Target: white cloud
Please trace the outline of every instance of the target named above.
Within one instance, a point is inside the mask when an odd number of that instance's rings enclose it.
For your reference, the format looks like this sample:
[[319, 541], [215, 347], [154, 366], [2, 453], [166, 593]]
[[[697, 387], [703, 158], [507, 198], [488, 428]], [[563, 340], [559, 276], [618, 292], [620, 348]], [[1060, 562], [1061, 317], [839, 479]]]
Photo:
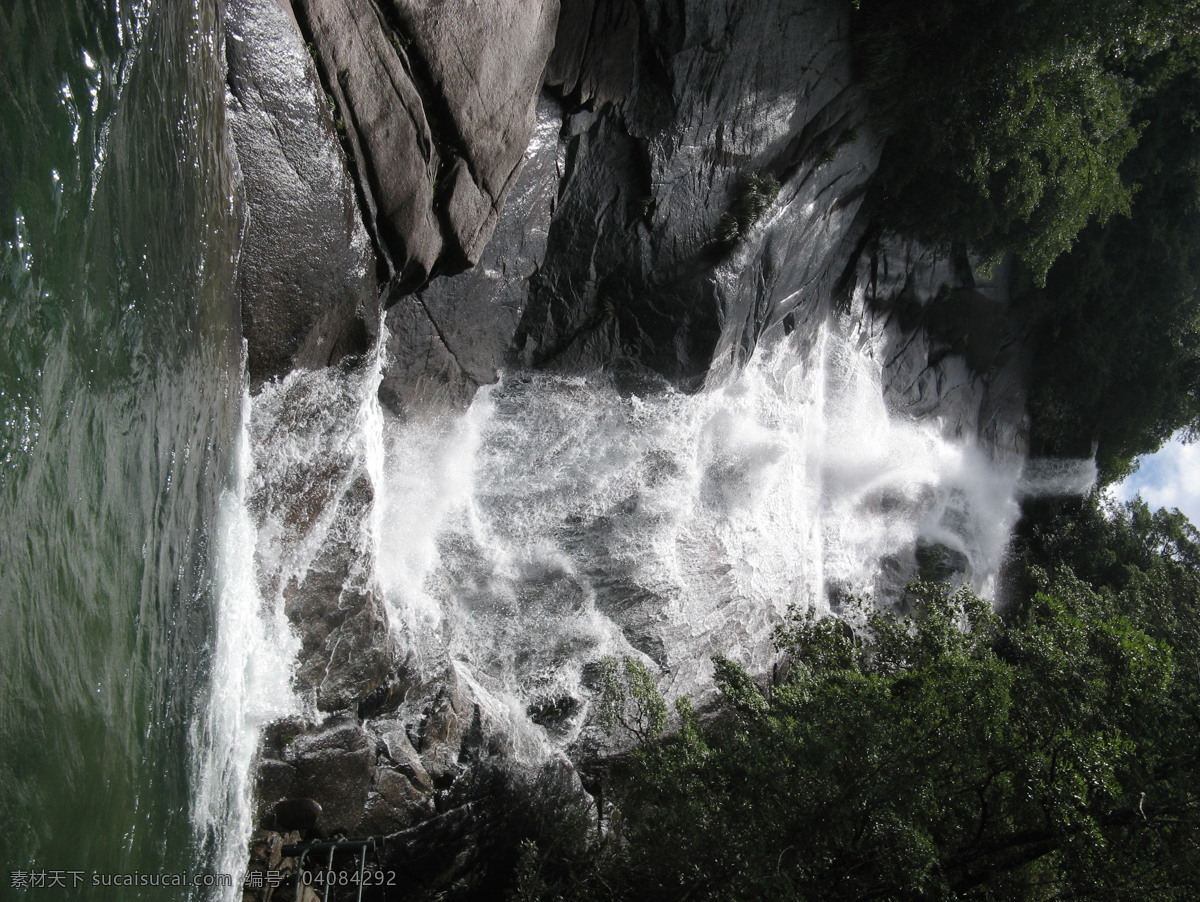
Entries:
[[1141, 458], [1139, 469], [1127, 479], [1108, 490], [1119, 500], [1128, 500], [1139, 494], [1152, 509], [1162, 507], [1180, 509], [1194, 524], [1200, 524], [1200, 443], [1186, 444], [1172, 438], [1157, 453]]

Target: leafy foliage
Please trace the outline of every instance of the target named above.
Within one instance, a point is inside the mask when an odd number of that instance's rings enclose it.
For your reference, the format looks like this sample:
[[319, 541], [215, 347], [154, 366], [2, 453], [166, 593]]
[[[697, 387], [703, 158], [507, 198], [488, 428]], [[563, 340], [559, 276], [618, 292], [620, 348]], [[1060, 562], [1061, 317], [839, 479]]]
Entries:
[[1121, 168], [1125, 179], [1140, 186], [1130, 216], [1085, 229], [1073, 251], [1054, 264], [1044, 290], [1030, 289], [1024, 299], [1032, 322], [1035, 354], [1031, 401], [1037, 441], [1044, 453], [1079, 453], [1098, 441], [1098, 460], [1105, 480], [1124, 476], [1136, 456], [1153, 451], [1174, 432], [1200, 423], [1200, 78], [1200, 72], [1190, 64], [1137, 106], [1136, 115], [1147, 124], [1142, 142]]
[[1138, 455], [1151, 452], [1177, 430], [1200, 427], [1200, 76], [1200, 0], [860, 0], [854, 24], [858, 66], [888, 137], [873, 192], [882, 223], [940, 248], [965, 248], [986, 262], [1016, 255], [1035, 351], [1030, 407], [1038, 452], [1082, 457], [1096, 444], [1103, 481], [1127, 475]]
[[729, 210], [721, 214], [711, 243], [718, 248], [729, 250], [746, 237], [754, 226], [778, 196], [781, 186], [773, 174], [760, 175], [752, 174], [743, 178], [739, 184], [737, 192]]
[[[835, 619], [793, 614], [776, 637], [786, 665], [771, 686], [761, 685], [735, 664], [719, 657], [713, 663], [724, 703], [704, 719], [683, 704], [676, 734], [644, 740], [625, 763], [612, 830], [593, 858], [535, 897], [545, 899], [1001, 899], [1194, 898], [1200, 889], [1200, 759], [1195, 740], [1200, 714], [1200, 534], [1178, 513], [1151, 513], [1141, 504], [1106, 510], [1096, 503], [1069, 515], [1060, 513], [1028, 531], [1021, 548], [1028, 565], [1023, 600], [1003, 618], [966, 591], [919, 584], [911, 588], [914, 614], [896, 619], [860, 600]], [[665, 708], [650, 701], [649, 674], [613, 663], [619, 720], [646, 734], [643, 724], [665, 722]]]
[[666, 703], [657, 691], [654, 678], [646, 666], [633, 658], [627, 656], [619, 660], [609, 657], [601, 662], [599, 701], [601, 722], [611, 733], [619, 727], [630, 737], [643, 743], [658, 739], [667, 727], [668, 711]]
[[1194, 0], [982, 0], [969, 4], [943, 0], [861, 0], [855, 26], [860, 75], [873, 92], [881, 120], [890, 134], [881, 164], [878, 199], [889, 223], [938, 245], [957, 241], [987, 258], [1014, 251], [1038, 283], [1092, 217], [1101, 222], [1128, 210], [1134, 189], [1119, 173], [1120, 164], [1136, 144], [1140, 128], [1130, 112], [1154, 79], [1142, 63], [1190, 41], [1197, 10]]
[[1110, 865], [1116, 848], [1149, 826], [1139, 762], [1139, 717], [1173, 678], [1172, 652], [1117, 615], [1097, 616], [1096, 600], [1083, 585], [1058, 584], [1058, 595], [1037, 595], [1020, 629], [1007, 629], [977, 599], [924, 586], [920, 617], [891, 621], [876, 613], [864, 616], [864, 629], [852, 634], [834, 620], [794, 619], [783, 641], [794, 657], [791, 677], [767, 694], [734, 665], [718, 659], [717, 673], [729, 710], [718, 726], [704, 730], [693, 720], [675, 740], [646, 748], [628, 789], [638, 804], [627, 812], [623, 881], [640, 898], [950, 898], [978, 891], [1021, 897], [1082, 893], [1126, 879]]

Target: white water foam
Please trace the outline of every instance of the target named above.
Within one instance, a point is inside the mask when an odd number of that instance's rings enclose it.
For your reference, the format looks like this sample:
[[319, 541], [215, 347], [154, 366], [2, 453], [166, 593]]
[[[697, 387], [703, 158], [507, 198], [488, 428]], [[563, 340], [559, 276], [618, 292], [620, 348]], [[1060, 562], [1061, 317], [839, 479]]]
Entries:
[[200, 847], [196, 860], [211, 862], [213, 873], [233, 876], [233, 889], [214, 889], [212, 898], [232, 902], [241, 898], [241, 882], [246, 862], [246, 845], [252, 830], [252, 768], [262, 726], [298, 708], [291, 686], [291, 671], [298, 644], [280, 606], [264, 605], [259, 593], [255, 553], [258, 535], [248, 502], [248, 489], [254, 462], [249, 435], [251, 399], [244, 390], [240, 428], [234, 453], [235, 467], [234, 485], [223, 493], [219, 508], [216, 555], [214, 565], [216, 608], [211, 684], [204, 719], [193, 724], [191, 738], [193, 785], [191, 819]]
[[[381, 416], [376, 398], [380, 375], [377, 357], [360, 371], [348, 375], [335, 369], [294, 372], [283, 380], [265, 385], [253, 401], [246, 390], [236, 448], [234, 485], [221, 498], [216, 562], [216, 623], [211, 685], [205, 717], [191, 729], [193, 792], [191, 818], [199, 846], [197, 860], [210, 861], [214, 872], [234, 876], [233, 890], [214, 890], [213, 899], [240, 900], [249, 839], [253, 828], [253, 769], [262, 727], [274, 720], [292, 715], [317, 716], [310, 699], [298, 698], [292, 686], [300, 645], [284, 611], [288, 585], [301, 585], [326, 546], [356, 526], [338, 520], [336, 501], [364, 470], [375, 475], [382, 465]], [[364, 553], [351, 566], [350, 579], [370, 579], [374, 548], [353, 548]], [[378, 537], [377, 507], [366, 533]]]
[[1098, 478], [1098, 470], [1094, 457], [1084, 458], [1037, 458], [1028, 460], [1023, 469], [1018, 487], [1019, 494], [1023, 497], [1052, 497], [1081, 496], [1092, 490]]
[[880, 351], [871, 336], [848, 319], [825, 323], [803, 355], [788, 341], [757, 352], [745, 370], [722, 385], [688, 396], [665, 385], [629, 392], [611, 378], [517, 373], [481, 390], [465, 416], [418, 417], [386, 423], [386, 451], [380, 485], [379, 578], [406, 647], [447, 652], [499, 710], [555, 713], [542, 719], [554, 746], [570, 743], [586, 719], [588, 666], [609, 654], [632, 654], [655, 666], [669, 695], [704, 693], [711, 683], [710, 655], [720, 652], [758, 670], [770, 665], [772, 631], [790, 605], [821, 610], [846, 591], [894, 599], [914, 572], [922, 543], [963, 562], [963, 580], [989, 593], [1015, 519], [1019, 460], [999, 461], [968, 439], [951, 438], [938, 420], [911, 421], [888, 414], [882, 395]]
[[[894, 600], [915, 572], [922, 544], [961, 563], [963, 581], [990, 594], [1023, 494], [1044, 491], [1038, 468], [999, 458], [935, 417], [915, 421], [888, 412], [882, 381], [883, 336], [849, 317], [829, 319], [808, 338], [760, 348], [743, 371], [694, 395], [649, 381], [633, 391], [612, 377], [518, 373], [480, 390], [467, 412], [392, 417], [378, 406], [379, 356], [356, 372], [295, 372], [244, 403], [236, 488], [222, 499], [216, 658], [210, 712], [193, 741], [197, 790], [192, 814], [213, 859], [224, 872], [241, 875], [251, 824], [250, 774], [261, 725], [304, 708], [289, 686], [298, 648], [283, 611], [286, 585], [300, 586], [329, 543], [357, 556], [348, 578], [379, 588], [407, 662], [432, 674], [449, 659], [492, 724], [504, 724], [520, 760], [552, 755], [578, 738], [587, 721], [591, 673], [605, 655], [631, 654], [654, 667], [668, 696], [701, 695], [711, 690], [710, 655], [720, 652], [758, 670], [771, 665], [773, 629], [791, 605], [826, 613], [847, 592]], [[364, 530], [338, 517], [334, 502], [365, 474], [375, 492]]]

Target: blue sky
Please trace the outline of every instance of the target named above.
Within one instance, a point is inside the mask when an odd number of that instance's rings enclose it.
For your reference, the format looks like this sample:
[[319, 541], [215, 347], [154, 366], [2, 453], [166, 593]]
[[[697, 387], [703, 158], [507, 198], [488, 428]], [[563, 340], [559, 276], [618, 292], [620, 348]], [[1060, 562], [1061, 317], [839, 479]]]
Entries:
[[1195, 524], [1200, 524], [1200, 443], [1186, 444], [1173, 438], [1156, 453], [1142, 458], [1139, 469], [1125, 481], [1111, 488], [1110, 492], [1120, 500], [1129, 500], [1139, 493], [1151, 508], [1178, 508]]

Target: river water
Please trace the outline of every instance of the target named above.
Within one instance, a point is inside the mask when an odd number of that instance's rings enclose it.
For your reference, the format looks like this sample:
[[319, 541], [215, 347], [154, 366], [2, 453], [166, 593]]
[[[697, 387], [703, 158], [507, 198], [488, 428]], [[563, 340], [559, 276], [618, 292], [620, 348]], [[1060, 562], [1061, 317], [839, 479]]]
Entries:
[[0, 575], [0, 857], [5, 898], [140, 899], [211, 898], [219, 889], [115, 885], [179, 879], [213, 882], [227, 828], [206, 821], [195, 797], [201, 773], [229, 751], [215, 749], [207, 723], [220, 610], [222, 534], [230, 529], [228, 495], [236, 492], [237, 438], [243, 395], [240, 346], [231, 288], [237, 236], [234, 182], [225, 149], [223, 66], [216, 1], [66, 0], [52, 3], [6, 2], [0, 6], [0, 507]]

